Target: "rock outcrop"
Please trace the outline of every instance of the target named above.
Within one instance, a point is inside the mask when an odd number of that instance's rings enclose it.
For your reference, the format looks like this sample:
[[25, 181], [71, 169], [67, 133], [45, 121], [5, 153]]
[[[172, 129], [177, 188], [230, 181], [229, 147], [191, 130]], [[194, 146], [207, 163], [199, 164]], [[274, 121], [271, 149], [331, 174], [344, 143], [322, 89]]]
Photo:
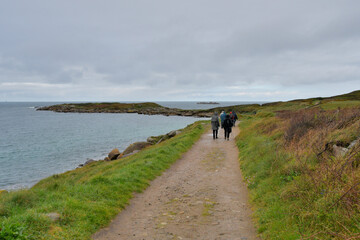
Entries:
[[140, 150], [146, 147], [151, 145], [151, 143], [147, 142], [135, 142], [125, 149], [123, 153], [122, 153], [124, 156], [129, 154], [137, 150]]
[[[111, 151], [108, 155], [108, 156], [104, 158], [104, 161], [112, 161], [120, 159], [134, 154], [147, 147], [151, 145], [154, 145], [162, 142], [173, 137], [174, 137], [182, 132], [181, 130], [173, 130], [175, 131], [171, 131], [168, 133], [163, 135], [155, 136], [148, 137], [146, 142], [136, 142], [127, 147], [122, 153], [116, 148]], [[87, 160], [84, 164], [80, 164], [79, 167], [82, 167], [97, 161], [92, 159], [87, 159]]]
[[352, 141], [347, 148], [340, 146], [339, 146], [335, 144], [332, 147], [333, 153], [335, 157], [343, 157], [354, 147], [358, 144], [359, 144], [360, 140], [360, 139], [355, 139], [357, 140]]
[[345, 155], [348, 151], [349, 149], [339, 146], [335, 145], [333, 145], [333, 152], [336, 157], [341, 157], [345, 156]]
[[121, 154], [119, 150], [117, 148], [113, 149], [108, 155], [108, 158], [111, 160], [116, 160], [119, 155]]

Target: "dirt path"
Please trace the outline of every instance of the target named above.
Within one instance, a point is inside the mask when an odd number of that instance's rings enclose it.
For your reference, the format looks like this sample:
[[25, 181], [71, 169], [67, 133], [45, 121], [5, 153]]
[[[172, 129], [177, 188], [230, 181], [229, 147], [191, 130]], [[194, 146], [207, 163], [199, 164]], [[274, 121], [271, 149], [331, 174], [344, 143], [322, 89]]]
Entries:
[[245, 240], [256, 239], [256, 232], [250, 217], [251, 212], [247, 202], [247, 190], [242, 180], [238, 160], [238, 151], [235, 145], [234, 137], [239, 133], [239, 128], [234, 128], [229, 141], [224, 140], [223, 130], [219, 130], [219, 139], [213, 140], [211, 131], [207, 132], [201, 138], [189, 151], [161, 176], [154, 180], [145, 192], [134, 197], [129, 204], [113, 221], [108, 228], [103, 229], [93, 236], [94, 240], [137, 239], [155, 240], [166, 239], [234, 239]]

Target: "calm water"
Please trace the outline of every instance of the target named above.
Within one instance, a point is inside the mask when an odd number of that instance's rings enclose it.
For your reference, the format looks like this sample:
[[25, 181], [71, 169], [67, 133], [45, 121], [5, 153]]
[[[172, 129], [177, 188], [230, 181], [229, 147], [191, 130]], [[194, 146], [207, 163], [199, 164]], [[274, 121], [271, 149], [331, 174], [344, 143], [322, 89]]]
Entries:
[[[164, 134], [172, 130], [182, 128], [200, 119], [199, 118], [171, 116], [150, 116], [134, 114], [101, 114], [57, 113], [45, 111], [35, 111], [35, 106], [52, 105], [56, 103], [0, 103], [0, 189], [17, 189], [31, 186], [41, 179], [57, 173], [61, 173], [76, 168], [80, 163], [84, 163], [88, 158], [101, 159], [114, 148], [124, 149], [130, 144], [136, 141], [145, 141], [148, 136]], [[237, 102], [226, 102], [219, 105], [201, 105], [194, 102], [158, 102], [163, 106], [187, 109], [208, 108], [241, 104]]]

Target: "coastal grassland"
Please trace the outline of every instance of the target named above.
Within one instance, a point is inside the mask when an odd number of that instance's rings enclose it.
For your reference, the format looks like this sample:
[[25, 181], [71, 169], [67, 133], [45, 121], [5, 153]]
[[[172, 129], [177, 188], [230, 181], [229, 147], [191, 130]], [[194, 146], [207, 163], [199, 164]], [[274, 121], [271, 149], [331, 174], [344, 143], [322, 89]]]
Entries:
[[[258, 230], [263, 239], [360, 239], [360, 145], [358, 141], [344, 156], [335, 154], [336, 145], [346, 148], [360, 137], [360, 106], [351, 102], [341, 101], [335, 102], [328, 101], [326, 106], [334, 105], [336, 110], [332, 107], [323, 107], [315, 102], [317, 106], [299, 110], [286, 107], [287, 111], [279, 108], [274, 112], [274, 105], [270, 105], [268, 109], [264, 108], [255, 115], [248, 115], [243, 118], [239, 126], [241, 131], [237, 138], [237, 145], [240, 152], [239, 157], [244, 178], [250, 191], [251, 201], [255, 210], [255, 218], [258, 226]], [[314, 104], [315, 101], [306, 101], [303, 104]], [[297, 106], [302, 103], [296, 102]]]
[[[134, 192], [141, 192], [148, 186], [150, 181], [156, 178], [173, 163], [196, 142], [208, 126], [207, 122], [201, 121], [190, 125], [183, 130], [181, 134], [164, 142], [147, 148], [134, 155], [118, 160], [109, 162], [103, 161], [98, 161], [81, 168], [61, 174], [54, 175], [41, 181], [30, 189], [12, 192], [0, 195], [0, 239], [14, 239], [6, 236], [24, 235], [15, 239], [89, 239], [98, 229], [107, 225], [128, 203]], [[60, 220], [53, 222], [45, 215], [53, 212], [60, 213]]]

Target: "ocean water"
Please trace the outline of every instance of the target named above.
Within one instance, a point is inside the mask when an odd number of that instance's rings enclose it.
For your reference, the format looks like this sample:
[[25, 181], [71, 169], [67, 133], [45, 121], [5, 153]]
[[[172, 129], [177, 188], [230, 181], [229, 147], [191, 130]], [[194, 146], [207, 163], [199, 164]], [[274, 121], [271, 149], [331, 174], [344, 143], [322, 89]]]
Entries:
[[[150, 116], [135, 114], [87, 113], [58, 113], [47, 111], [36, 111], [34, 107], [52, 105], [58, 103], [13, 103], [0, 103], [0, 189], [10, 190], [30, 187], [43, 178], [73, 169], [88, 159], [103, 159], [114, 147], [122, 151], [130, 144], [137, 141], [146, 141], [148, 136], [164, 134], [172, 130], [183, 128], [200, 118], [172, 116]], [[157, 102], [165, 107], [173, 107], [185, 109], [208, 108], [241, 104], [241, 102], [225, 102], [215, 105], [204, 105], [193, 102]]]

